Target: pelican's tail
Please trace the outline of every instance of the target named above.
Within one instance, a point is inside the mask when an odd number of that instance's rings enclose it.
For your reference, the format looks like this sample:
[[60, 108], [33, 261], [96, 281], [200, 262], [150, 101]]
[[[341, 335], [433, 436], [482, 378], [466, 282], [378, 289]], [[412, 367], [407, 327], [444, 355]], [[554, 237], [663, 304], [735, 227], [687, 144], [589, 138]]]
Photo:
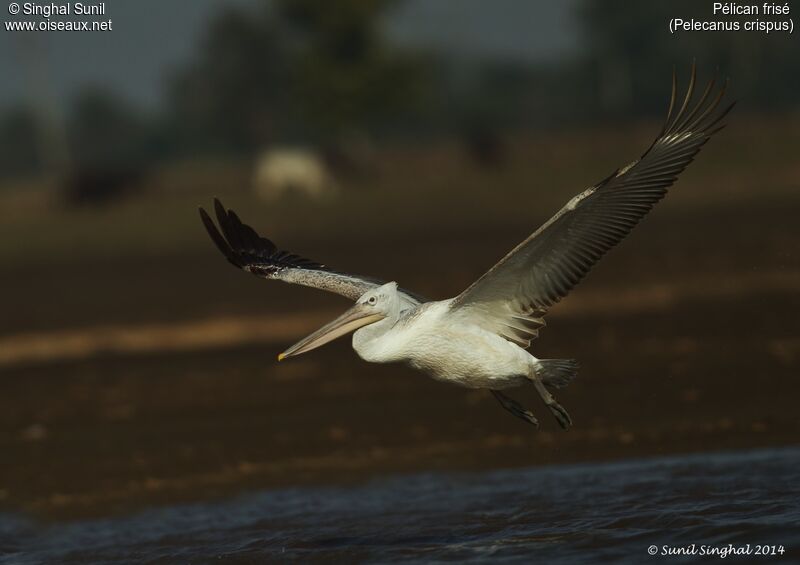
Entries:
[[576, 377], [579, 366], [578, 362], [574, 359], [539, 359], [536, 368], [536, 374], [543, 384], [556, 389], [564, 388]]

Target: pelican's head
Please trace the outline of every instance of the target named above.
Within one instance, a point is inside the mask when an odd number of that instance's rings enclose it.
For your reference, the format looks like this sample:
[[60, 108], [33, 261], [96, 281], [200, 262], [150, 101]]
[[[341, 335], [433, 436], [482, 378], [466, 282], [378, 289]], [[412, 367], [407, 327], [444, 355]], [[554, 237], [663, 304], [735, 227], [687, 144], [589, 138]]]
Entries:
[[342, 315], [292, 346], [278, 356], [279, 361], [289, 357], [301, 354], [317, 348], [337, 338], [363, 327], [397, 315], [400, 308], [400, 298], [396, 282], [390, 282], [366, 292], [357, 300], [356, 304]]

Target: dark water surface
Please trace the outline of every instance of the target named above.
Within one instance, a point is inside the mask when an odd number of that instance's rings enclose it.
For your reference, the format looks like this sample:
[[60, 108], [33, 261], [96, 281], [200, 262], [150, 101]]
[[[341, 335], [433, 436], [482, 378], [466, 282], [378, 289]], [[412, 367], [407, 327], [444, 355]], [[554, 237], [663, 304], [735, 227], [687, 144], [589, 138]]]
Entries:
[[[693, 543], [698, 554], [703, 544], [721, 549], [750, 546], [750, 556], [727, 555], [725, 562], [800, 563], [800, 447], [607, 463], [559, 466], [465, 474], [423, 474], [379, 480], [357, 487], [296, 488], [245, 495], [225, 502], [186, 505], [154, 510], [127, 517], [42, 526], [18, 517], [0, 515], [0, 563], [203, 563], [207, 562], [256, 563], [294, 559], [305, 562], [322, 560], [382, 562], [403, 561], [587, 563], [612, 562], [628, 563], [719, 561], [721, 556], [648, 556], [649, 545], [686, 547]], [[759, 544], [783, 546], [784, 555], [756, 556]]]

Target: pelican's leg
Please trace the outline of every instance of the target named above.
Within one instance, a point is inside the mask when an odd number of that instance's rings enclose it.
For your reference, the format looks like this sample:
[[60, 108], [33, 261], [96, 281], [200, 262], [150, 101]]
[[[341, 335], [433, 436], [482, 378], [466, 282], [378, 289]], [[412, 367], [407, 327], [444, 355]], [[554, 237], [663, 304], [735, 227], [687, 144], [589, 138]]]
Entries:
[[530, 378], [531, 379], [542, 399], [556, 418], [559, 424], [563, 429], [567, 429], [572, 425], [572, 421], [566, 410], [560, 405], [546, 388], [543, 382], [537, 377]]
[[503, 407], [514, 415], [537, 427], [538, 428], [539, 424], [537, 419], [532, 412], [526, 409], [519, 403], [497, 390], [490, 389], [490, 391]]

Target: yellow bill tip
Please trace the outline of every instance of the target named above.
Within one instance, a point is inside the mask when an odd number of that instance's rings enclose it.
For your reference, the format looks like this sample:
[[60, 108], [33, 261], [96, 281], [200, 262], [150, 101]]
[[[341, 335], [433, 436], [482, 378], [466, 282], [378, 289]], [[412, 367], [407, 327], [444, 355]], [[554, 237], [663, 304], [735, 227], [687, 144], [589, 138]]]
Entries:
[[277, 359], [279, 362], [283, 360], [286, 356], [284, 353], [280, 353], [277, 357]]

